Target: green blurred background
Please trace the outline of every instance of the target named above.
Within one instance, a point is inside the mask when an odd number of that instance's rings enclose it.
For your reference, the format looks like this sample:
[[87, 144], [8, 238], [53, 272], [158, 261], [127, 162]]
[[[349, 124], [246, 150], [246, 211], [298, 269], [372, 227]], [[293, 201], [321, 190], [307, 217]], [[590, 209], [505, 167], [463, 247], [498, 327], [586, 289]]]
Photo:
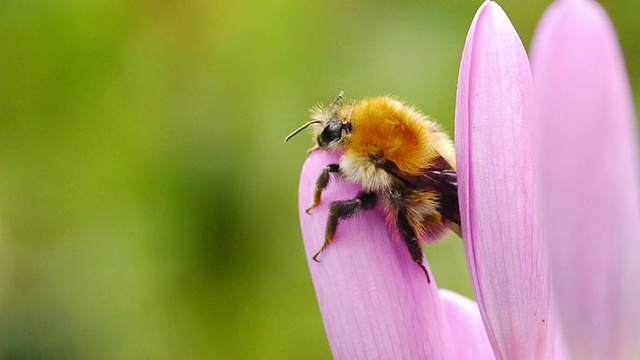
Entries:
[[[481, 1], [315, 2], [289, 0], [248, 2], [191, 0], [155, 1], [0, 1], [0, 358], [173, 359], [177, 358], [262, 359], [330, 358], [330, 354], [303, 252], [296, 205], [298, 175], [311, 141], [304, 135], [285, 145], [282, 138], [306, 120], [309, 106], [330, 101], [342, 89], [351, 98], [392, 93], [439, 119], [452, 134], [457, 71], [468, 26]], [[635, 0], [604, 1], [620, 36], [635, 94], [640, 94], [640, 4]], [[443, 244], [428, 247], [427, 252], [439, 285], [473, 297], [460, 239], [453, 238]], [[501, 1], [527, 47], [547, 1]]]

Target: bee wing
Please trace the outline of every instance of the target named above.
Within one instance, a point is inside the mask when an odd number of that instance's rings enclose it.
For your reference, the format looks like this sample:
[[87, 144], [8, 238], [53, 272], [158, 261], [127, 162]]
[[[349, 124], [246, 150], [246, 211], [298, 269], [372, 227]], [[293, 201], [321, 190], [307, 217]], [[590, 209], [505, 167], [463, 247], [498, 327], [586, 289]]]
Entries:
[[427, 183], [431, 181], [430, 187], [431, 186], [440, 194], [439, 203], [439, 211], [442, 215], [442, 216], [459, 225], [460, 225], [460, 218], [458, 197], [457, 184], [457, 173], [452, 169], [426, 169], [425, 174], [421, 176], [427, 179]]
[[441, 156], [426, 167], [417, 175], [408, 174], [400, 170], [394, 162], [387, 160], [382, 166], [385, 170], [403, 183], [408, 187], [413, 189], [434, 192], [439, 195], [439, 206], [438, 210], [443, 217], [459, 225], [460, 225], [460, 219], [457, 185], [457, 173], [451, 167]]

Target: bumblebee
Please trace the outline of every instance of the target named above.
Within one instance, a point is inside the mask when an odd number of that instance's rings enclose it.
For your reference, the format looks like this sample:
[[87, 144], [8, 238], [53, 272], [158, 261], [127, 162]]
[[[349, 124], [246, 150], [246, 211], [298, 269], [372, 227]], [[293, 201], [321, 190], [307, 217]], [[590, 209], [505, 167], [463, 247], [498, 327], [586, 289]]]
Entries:
[[306, 210], [307, 214], [321, 202], [322, 193], [329, 183], [332, 174], [361, 185], [363, 190], [354, 198], [330, 203], [324, 243], [313, 257], [314, 262], [331, 242], [340, 222], [359, 212], [381, 208], [395, 232], [404, 242], [413, 260], [424, 272], [429, 283], [429, 274], [422, 262], [423, 255], [421, 244], [437, 241], [450, 229], [460, 234], [460, 221], [454, 146], [449, 136], [441, 130], [438, 124], [412, 107], [388, 96], [368, 98], [343, 105], [344, 92], [340, 93], [330, 106], [311, 109], [311, 120], [286, 137], [287, 141], [308, 127], [312, 128], [315, 145], [310, 151], [324, 149], [344, 151], [338, 163], [328, 164], [318, 177], [311, 206]]

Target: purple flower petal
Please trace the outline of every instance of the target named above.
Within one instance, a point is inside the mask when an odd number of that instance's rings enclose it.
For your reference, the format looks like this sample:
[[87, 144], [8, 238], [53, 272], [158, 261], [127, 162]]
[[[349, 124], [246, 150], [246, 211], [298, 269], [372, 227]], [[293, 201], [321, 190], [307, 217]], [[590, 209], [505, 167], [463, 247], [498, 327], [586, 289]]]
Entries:
[[477, 303], [457, 293], [444, 289], [440, 289], [439, 291], [443, 306], [449, 322], [449, 325], [452, 331], [452, 337], [455, 353], [455, 359], [460, 360], [474, 360], [495, 359], [491, 346], [487, 337]]
[[550, 311], [547, 256], [538, 229], [538, 219], [534, 210], [534, 194], [531, 150], [529, 137], [530, 115], [533, 90], [530, 68], [526, 53], [519, 37], [504, 11], [494, 2], [487, 1], [479, 8], [468, 33], [460, 69], [456, 111], [456, 139], [460, 207], [464, 242], [473, 284], [482, 316], [496, 357], [503, 359], [528, 358], [549, 358], [554, 356], [556, 329], [555, 318]]
[[536, 32], [533, 53], [536, 87], [536, 104], [535, 141], [541, 196], [542, 230], [549, 243], [552, 280], [571, 357], [578, 359], [623, 359], [640, 358], [640, 192], [637, 134], [631, 93], [621, 51], [613, 27], [601, 6], [592, 1], [560, 1], [552, 5], [545, 14]]
[[308, 215], [304, 210], [311, 204], [316, 179], [326, 164], [338, 162], [339, 155], [331, 152], [316, 151], [311, 153], [303, 168], [299, 188], [299, 206], [302, 231], [307, 258], [325, 328], [334, 358], [339, 359], [385, 358], [412, 359], [451, 358], [452, 351], [447, 320], [442, 308], [433, 275], [429, 285], [424, 273], [412, 260], [405, 246], [392, 238], [381, 213], [377, 211], [369, 211], [346, 220], [339, 226], [333, 241], [318, 258], [319, 264], [310, 259], [323, 244], [329, 204], [334, 201], [350, 199], [357, 195], [360, 187], [340, 180], [332, 181], [324, 192], [321, 204]]

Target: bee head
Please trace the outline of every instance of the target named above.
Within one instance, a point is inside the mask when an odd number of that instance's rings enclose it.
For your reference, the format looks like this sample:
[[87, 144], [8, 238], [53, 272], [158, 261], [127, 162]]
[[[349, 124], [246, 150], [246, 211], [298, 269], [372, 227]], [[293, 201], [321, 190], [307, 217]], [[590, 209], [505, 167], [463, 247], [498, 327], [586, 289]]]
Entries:
[[290, 134], [284, 141], [287, 141], [308, 127], [313, 125], [313, 131], [315, 135], [315, 139], [318, 147], [323, 148], [334, 148], [340, 146], [346, 134], [350, 133], [352, 129], [351, 123], [341, 118], [339, 114], [341, 109], [340, 103], [345, 92], [341, 91], [333, 102], [329, 107], [323, 108], [319, 107], [312, 109], [312, 113], [311, 120]]
[[330, 147], [339, 145], [341, 143], [343, 136], [351, 131], [351, 124], [342, 122], [336, 117], [332, 117], [324, 126], [321, 132], [317, 135], [316, 140], [319, 147]]

